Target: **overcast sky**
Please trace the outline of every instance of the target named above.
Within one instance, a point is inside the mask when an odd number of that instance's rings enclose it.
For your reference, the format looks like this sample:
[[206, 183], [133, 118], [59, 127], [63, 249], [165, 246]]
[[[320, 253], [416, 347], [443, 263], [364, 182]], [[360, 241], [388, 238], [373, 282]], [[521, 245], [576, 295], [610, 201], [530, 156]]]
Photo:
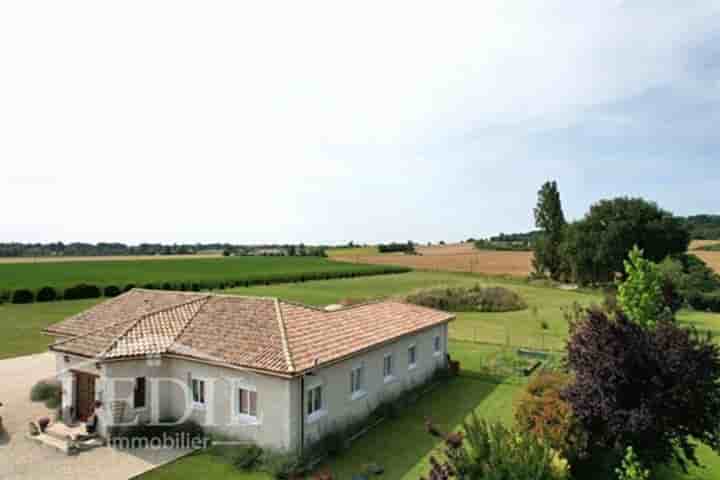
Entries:
[[371, 242], [397, 240], [445, 241], [530, 229], [537, 188], [547, 179], [558, 179], [567, 217], [578, 218], [597, 199], [618, 195], [643, 196], [678, 214], [720, 213], [720, 1], [583, 1], [361, 2], [121, 1], [26, 1], [0, 2], [0, 241], [235, 242]]

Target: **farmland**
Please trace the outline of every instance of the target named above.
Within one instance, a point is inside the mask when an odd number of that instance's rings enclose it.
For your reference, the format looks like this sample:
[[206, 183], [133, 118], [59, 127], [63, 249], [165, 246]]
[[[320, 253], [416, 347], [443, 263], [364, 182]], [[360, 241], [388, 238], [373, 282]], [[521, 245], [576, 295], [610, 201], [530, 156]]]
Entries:
[[[420, 255], [408, 255], [400, 253], [380, 254], [374, 247], [336, 249], [329, 251], [329, 256], [333, 259], [348, 262], [381, 265], [400, 265], [422, 270], [478, 273], [488, 275], [510, 276], [519, 278], [524, 277], [531, 273], [533, 253], [525, 251], [505, 251], [477, 250], [472, 243], [461, 243], [415, 248]], [[699, 257], [716, 271], [720, 273], [720, 251], [697, 250], [703, 246], [718, 244], [720, 241], [715, 240], [703, 241], [697, 240], [692, 242], [689, 248], [689, 252]]]
[[40, 263], [79, 262], [97, 262], [120, 261], [129, 261], [150, 260], [154, 261], [190, 259], [198, 259], [217, 258], [222, 256], [221, 252], [209, 253], [167, 255], [139, 255], [93, 256], [56, 256], [0, 257], [0, 264], [29, 263], [33, 264]]
[[371, 249], [341, 249], [332, 251], [331, 258], [350, 262], [381, 265], [400, 265], [423, 270], [479, 273], [489, 275], [508, 275], [516, 277], [526, 277], [531, 271], [532, 252], [518, 251], [503, 251], [477, 250], [472, 243], [446, 245], [415, 248], [419, 255], [393, 254], [381, 254]]
[[375, 266], [335, 262], [319, 257], [221, 257], [217, 258], [122, 261], [91, 261], [59, 263], [0, 263], [0, 290], [13, 290], [23, 288], [34, 290], [47, 286], [60, 290], [81, 283], [88, 283], [100, 286], [115, 285], [121, 289], [130, 284], [141, 286], [150, 284], [159, 287], [168, 282], [172, 288], [190, 287], [195, 284], [200, 288], [215, 288], [221, 285], [236, 282], [255, 282], [259, 283], [335, 277], [347, 275], [365, 275], [383, 273], [389, 270]]

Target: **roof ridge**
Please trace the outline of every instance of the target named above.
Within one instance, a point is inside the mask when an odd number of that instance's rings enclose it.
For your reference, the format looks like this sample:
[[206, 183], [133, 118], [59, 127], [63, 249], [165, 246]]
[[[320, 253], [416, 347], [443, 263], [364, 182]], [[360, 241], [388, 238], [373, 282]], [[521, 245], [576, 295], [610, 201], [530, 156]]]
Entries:
[[[209, 295], [197, 301], [203, 300], [203, 302], [194, 313], [194, 314], [187, 319], [183, 325], [170, 343], [164, 349], [163, 353], [168, 353], [177, 342], [180, 337], [185, 331], [191, 322], [196, 318], [203, 306], [205, 306], [210, 300], [211, 296]], [[182, 305], [188, 305], [194, 302], [190, 302]]]
[[145, 319], [163, 312], [171, 311], [208, 298], [207, 296], [202, 296], [204, 297], [194, 299], [187, 302], [182, 303], [159, 309], [140, 316], [136, 319], [130, 321], [131, 325], [127, 328], [112, 341], [111, 341], [109, 346], [101, 351], [96, 357], [103, 357], [124, 337], [141, 321]]
[[281, 340], [284, 355], [289, 368], [289, 372], [294, 372], [295, 368], [288, 342], [286, 328], [283, 314], [279, 299], [275, 299], [275, 307], [280, 330]]
[[301, 302], [294, 301], [285, 299], [278, 299], [280, 302], [295, 306], [302, 307], [318, 311], [324, 313], [334, 313], [347, 310], [358, 307], [376, 304], [386, 302], [397, 302], [388, 296], [383, 298], [377, 298], [354, 304], [346, 305], [341, 305], [344, 307], [342, 309], [334, 310], [327, 310], [323, 307], [312, 305], [305, 304]]

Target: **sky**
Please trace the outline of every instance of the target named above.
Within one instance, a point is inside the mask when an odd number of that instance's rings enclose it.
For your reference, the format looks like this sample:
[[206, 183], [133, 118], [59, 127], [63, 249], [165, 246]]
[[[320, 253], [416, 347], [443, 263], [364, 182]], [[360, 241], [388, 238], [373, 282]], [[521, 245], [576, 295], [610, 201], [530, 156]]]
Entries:
[[0, 242], [100, 241], [141, 242], [323, 243], [456, 240], [531, 229], [537, 190], [545, 180], [557, 179], [567, 218], [579, 218], [599, 199], [622, 195], [646, 197], [675, 214], [720, 213], [720, 1], [567, 1], [377, 2], [99, 1], [1, 1], [0, 7]]

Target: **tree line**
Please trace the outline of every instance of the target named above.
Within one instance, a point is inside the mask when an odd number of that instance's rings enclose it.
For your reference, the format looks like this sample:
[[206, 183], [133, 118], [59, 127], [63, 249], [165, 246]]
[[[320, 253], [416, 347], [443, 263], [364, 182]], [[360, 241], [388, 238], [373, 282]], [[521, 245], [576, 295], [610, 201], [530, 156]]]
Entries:
[[142, 243], [138, 245], [130, 245], [118, 242], [86, 243], [82, 242], [62, 243], [64, 242], [36, 243], [9, 242], [0, 244], [0, 257], [40, 257], [65, 256], [69, 257], [82, 256], [138, 256], [167, 255], [191, 255], [209, 251], [220, 251], [227, 255], [251, 255], [274, 252], [280, 255], [301, 256], [325, 256], [326, 246], [314, 246], [283, 244], [251, 245], [236, 245], [228, 243], [163, 244], [159, 243]]

